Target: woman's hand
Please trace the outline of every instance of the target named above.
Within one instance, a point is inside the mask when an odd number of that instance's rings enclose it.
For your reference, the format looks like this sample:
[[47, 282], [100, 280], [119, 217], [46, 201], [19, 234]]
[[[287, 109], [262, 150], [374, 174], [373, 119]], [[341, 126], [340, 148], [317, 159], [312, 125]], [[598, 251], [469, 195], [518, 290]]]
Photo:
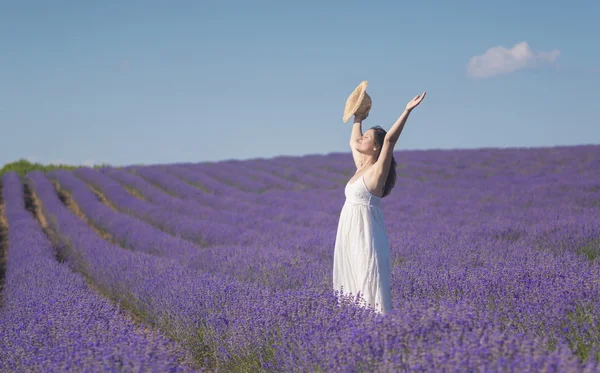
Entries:
[[365, 113], [361, 113], [359, 114], [354, 116], [354, 121], [357, 122], [361, 122], [365, 120], [368, 116], [369, 115], [368, 111], [365, 115]]
[[406, 106], [406, 110], [409, 111], [410, 111], [420, 104], [420, 103], [424, 98], [426, 94], [426, 92], [423, 92], [423, 94], [415, 96]]

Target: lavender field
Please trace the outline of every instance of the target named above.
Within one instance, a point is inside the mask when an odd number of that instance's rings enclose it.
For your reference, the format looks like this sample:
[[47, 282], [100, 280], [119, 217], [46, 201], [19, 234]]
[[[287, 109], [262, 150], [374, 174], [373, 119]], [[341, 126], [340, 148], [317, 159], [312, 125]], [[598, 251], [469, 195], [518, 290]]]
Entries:
[[0, 371], [189, 372], [588, 372], [600, 371], [600, 274], [600, 145], [549, 148], [398, 151], [396, 188], [382, 202], [391, 249], [393, 312], [384, 316], [357, 305], [355, 299], [332, 292], [333, 249], [339, 215], [344, 201], [344, 184], [355, 174], [351, 153], [249, 160], [28, 172], [23, 179], [11, 171], [2, 177], [0, 204], [3, 284], [0, 295]]

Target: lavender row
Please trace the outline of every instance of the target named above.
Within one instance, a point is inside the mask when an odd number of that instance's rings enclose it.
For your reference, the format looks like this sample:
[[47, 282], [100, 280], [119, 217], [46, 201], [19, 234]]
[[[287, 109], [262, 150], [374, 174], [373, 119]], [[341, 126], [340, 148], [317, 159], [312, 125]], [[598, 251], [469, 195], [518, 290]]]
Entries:
[[[261, 186], [260, 181], [252, 180], [248, 174], [244, 172], [238, 172], [237, 169], [245, 166], [238, 165], [231, 167], [224, 165], [218, 164], [206, 164], [189, 166], [188, 169], [207, 174], [219, 180], [224, 183], [234, 186], [238, 189], [252, 194], [263, 192], [269, 188], [268, 184]], [[294, 168], [283, 172], [277, 172], [283, 170], [278, 170], [272, 173], [272, 177], [292, 183], [296, 185], [293, 190], [309, 188], [320, 189], [327, 186], [335, 188], [340, 184], [332, 183], [326, 179], [318, 179], [311, 176], [305, 172], [296, 172]]]
[[[242, 281], [255, 283], [275, 289], [290, 289], [313, 284], [323, 284], [322, 280], [329, 268], [313, 265], [314, 257], [298, 250], [284, 250], [275, 245], [235, 244], [201, 247], [197, 244], [185, 239], [186, 233], [193, 238], [196, 233], [195, 227], [202, 223], [188, 217], [189, 224], [185, 225], [185, 221], [175, 214], [170, 215], [163, 209], [163, 214], [155, 217], [161, 227], [172, 222], [173, 236], [144, 221], [125, 213], [120, 213], [113, 210], [99, 200], [85, 183], [68, 171], [52, 171], [49, 176], [56, 178], [62, 188], [67, 189], [83, 212], [94, 224], [114, 237], [123, 247], [176, 260], [187, 267], [238, 279]], [[125, 211], [137, 211], [134, 202], [145, 203], [134, 198], [108, 177], [94, 170], [86, 169], [76, 173], [97, 187]], [[248, 230], [237, 232], [230, 239], [242, 241], [246, 236], [250, 240], [258, 241], [263, 235]], [[190, 227], [188, 232], [184, 231], [184, 227]], [[225, 235], [220, 239], [224, 240], [229, 238]], [[212, 230], [212, 234], [220, 233]], [[148, 215], [139, 214], [144, 217]]]
[[337, 171], [354, 166], [351, 154], [347, 153], [332, 153], [325, 155], [284, 156], [280, 156], [270, 159], [261, 159], [245, 161], [245, 163], [264, 170], [267, 172], [272, 172], [275, 170], [282, 170], [297, 166], [308, 167], [312, 170], [317, 170], [330, 169], [333, 171]]
[[[224, 161], [217, 164], [209, 165], [219, 169], [224, 169], [231, 173], [238, 173], [245, 176], [249, 179], [262, 181], [264, 183], [269, 187], [269, 191], [274, 190], [296, 190], [304, 185], [300, 185], [276, 176], [271, 173], [261, 171], [257, 169], [248, 166], [247, 162], [237, 161], [234, 160], [230, 161]], [[195, 165], [184, 165], [188, 168]]]
[[[286, 199], [307, 201], [318, 195], [326, 194], [331, 192], [331, 190], [321, 189], [316, 193], [312, 190], [310, 186], [305, 184], [292, 182], [280, 176], [275, 175], [275, 170], [281, 169], [275, 165], [273, 160], [249, 160], [247, 161], [228, 161], [211, 164], [211, 166], [220, 168], [223, 164], [229, 169], [232, 174], [242, 174], [251, 179], [258, 179], [266, 182], [275, 187], [261, 193], [259, 197], [269, 196], [282, 197]], [[349, 179], [352, 174], [348, 174], [349, 168], [344, 172], [336, 169], [336, 171], [323, 179], [331, 179], [333, 174], [335, 178], [336, 173], [342, 172], [342, 175], [338, 175], [336, 181], [338, 184], [338, 188], [342, 188]], [[185, 169], [192, 170], [201, 171], [200, 166], [193, 164], [186, 164]], [[328, 159], [320, 159], [326, 163], [331, 161]], [[249, 197], [254, 199], [257, 195]], [[281, 185], [282, 182], [286, 184]]]
[[137, 325], [117, 306], [90, 290], [82, 276], [73, 272], [55, 259], [54, 248], [31, 213], [25, 209], [22, 183], [17, 174], [8, 172], [4, 176], [3, 198], [6, 204], [6, 215], [8, 223], [8, 258], [4, 299], [4, 306], [0, 311], [0, 371], [50, 371], [73, 372], [108, 371], [164, 372], [187, 371], [192, 370], [181, 363], [184, 357], [177, 346], [161, 334], [144, 329], [144, 325]]
[[[200, 221], [189, 216], [177, 214], [137, 199], [132, 196], [117, 184], [102, 185], [103, 190], [109, 199], [124, 210], [133, 215], [141, 217], [146, 221], [170, 234], [166, 233], [151, 239], [155, 242], [148, 242], [148, 247], [156, 248], [156, 246], [162, 245], [172, 235], [179, 235], [199, 244], [208, 245], [239, 243], [244, 243], [243, 234], [233, 226], [209, 220]], [[149, 225], [127, 215], [122, 215], [115, 214], [113, 210], [102, 204], [92, 204], [86, 214], [100, 221], [103, 227], [108, 230], [115, 230], [120, 237], [126, 237], [131, 233], [146, 237], [141, 233], [148, 230]], [[79, 199], [78, 196], [82, 196], [83, 201], [94, 202], [94, 195], [88, 186], [70, 172], [65, 170], [55, 170], [48, 174], [52, 178], [56, 178], [60, 184], [74, 193], [74, 198]], [[79, 174], [86, 177], [100, 176], [95, 179], [105, 180], [106, 176], [92, 169], [83, 169]], [[120, 196], [126, 198], [125, 204]], [[120, 219], [113, 218], [118, 215]]]
[[[253, 245], [264, 247], [277, 248], [281, 250], [299, 250], [313, 253], [315, 258], [327, 258], [331, 256], [330, 249], [334, 242], [335, 234], [334, 228], [335, 219], [317, 219], [318, 215], [308, 214], [298, 215], [298, 218], [304, 218], [306, 224], [321, 224], [322, 229], [306, 229], [304, 224], [290, 227], [290, 222], [278, 222], [259, 216], [218, 210], [207, 207], [194, 200], [184, 200], [165, 193], [155, 187], [144, 179], [134, 174], [118, 169], [107, 168], [101, 171], [106, 175], [117, 181], [125, 187], [130, 189], [134, 189], [146, 199], [164, 210], [188, 215], [202, 220], [207, 219], [233, 225], [241, 232], [248, 230], [260, 231], [252, 241]], [[88, 170], [81, 170], [74, 173], [92, 183], [92, 177], [99, 180], [95, 183], [101, 188], [103, 184], [110, 185], [113, 192], [118, 191], [118, 187], [106, 180], [100, 180], [100, 176], [90, 173], [86, 179], [84, 175]], [[286, 228], [294, 229], [295, 234], [287, 234], [284, 241], [275, 239], [276, 235], [285, 233]], [[119, 200], [124, 201], [133, 198], [120, 190]]]
[[[147, 201], [158, 205], [163, 209], [189, 215], [202, 220], [207, 219], [233, 225], [240, 229], [258, 229], [262, 231], [277, 231], [281, 228], [289, 227], [291, 223], [277, 214], [276, 209], [266, 216], [254, 214], [250, 217], [248, 213], [233, 211], [221, 210], [207, 206], [194, 199], [184, 199], [164, 192], [138, 175], [117, 168], [106, 168], [101, 171], [127, 188], [132, 189], [143, 196]], [[309, 214], [297, 214], [294, 220], [303, 226], [314, 225], [326, 226], [335, 222], [335, 218], [330, 216], [324, 217], [319, 213]], [[155, 176], [166, 185], [170, 183], [177, 184], [177, 180], [172, 176], [157, 173]], [[89, 171], [83, 169], [75, 172], [81, 176]], [[315, 233], [313, 231], [304, 230], [303, 234]], [[111, 188], [116, 189], [116, 185], [112, 184]], [[292, 227], [297, 230], [301, 227]], [[218, 198], [212, 195], [213, 199]]]
[[161, 167], [162, 170], [178, 175], [185, 174], [189, 171], [194, 171], [203, 174], [202, 182], [196, 185], [205, 192], [218, 195], [235, 194], [240, 195], [262, 193], [272, 190], [295, 190], [303, 186], [275, 176], [265, 172], [261, 172], [255, 169], [249, 170], [242, 164], [238, 161], [224, 161], [217, 163], [200, 165], [191, 163], [185, 163], [171, 164], [166, 167]]
[[[220, 185], [219, 189], [225, 185], [243, 192], [243, 193], [256, 194], [261, 193], [273, 187], [275, 185], [270, 185], [261, 180], [257, 180], [256, 178], [251, 178], [241, 170], [234, 168], [234, 174], [232, 171], [226, 164], [219, 164], [217, 165], [203, 165], [198, 171], [204, 174], [205, 185], [212, 180], [214, 185], [216, 184]], [[168, 170], [176, 171], [178, 168], [169, 166]], [[188, 170], [184, 169], [184, 176]]]
[[[193, 182], [194, 186], [208, 194], [228, 198], [242, 198], [248, 193], [235, 186], [230, 185], [207, 174], [203, 174], [201, 178]], [[148, 166], [164, 172], [165, 172], [173, 177], [173, 175], [180, 175], [187, 172], [185, 166], [174, 164], [176, 165], [170, 165], [166, 167], [160, 167]], [[249, 188], [260, 188], [265, 186], [261, 184], [257, 186], [252, 186]]]
[[[284, 195], [278, 196], [272, 193], [267, 193], [261, 194], [237, 192], [232, 194], [228, 193], [225, 199], [223, 194], [217, 197], [230, 203], [235, 208], [242, 200], [248, 207], [245, 213], [253, 213], [258, 210], [264, 213], [269, 212], [275, 207], [284, 212], [290, 209], [294, 209], [295, 215], [302, 214], [318, 213], [322, 214], [326, 212], [325, 216], [331, 218], [337, 213], [339, 213], [339, 200], [332, 203], [326, 202], [315, 209], [306, 199], [291, 198], [291, 196], [297, 196], [297, 191], [287, 191]], [[203, 172], [192, 169], [181, 170], [181, 169], [170, 166], [164, 169], [174, 174], [181, 179], [189, 183], [196, 185], [204, 185], [208, 176]], [[241, 184], [246, 183], [251, 185], [252, 181], [244, 181], [244, 177], [234, 174], [230, 178], [238, 178], [237, 182]], [[329, 209], [324, 209], [329, 206]]]
[[386, 317], [373, 317], [365, 309], [349, 306], [339, 307], [336, 298], [328, 291], [321, 292], [308, 289], [300, 291], [272, 293], [266, 290], [190, 270], [164, 258], [120, 249], [102, 240], [61, 204], [48, 180], [41, 173], [27, 174], [43, 202], [44, 211], [55, 223], [54, 228], [68, 238], [76, 255], [66, 256], [70, 262], [93, 279], [97, 285], [123, 301], [128, 300], [148, 320], [170, 331], [197, 351], [206, 348], [221, 366], [235, 360], [237, 370], [251, 366], [264, 371], [312, 371], [316, 369], [335, 372], [363, 369], [370, 371], [409, 370], [417, 371], [468, 370], [478, 369], [524, 371], [531, 370], [582, 369], [576, 359], [559, 340], [555, 351], [548, 351], [545, 341], [503, 330], [499, 321], [484, 311], [478, 311], [466, 303], [440, 304], [436, 302], [418, 301], [405, 304], [402, 308]]
[[[241, 200], [237, 200], [233, 197], [216, 197], [208, 194], [189, 184], [181, 180], [155, 168], [147, 167], [136, 168], [136, 174], [161, 188], [173, 196], [188, 200], [193, 200], [205, 206], [210, 207], [218, 211], [224, 211], [227, 213], [242, 213], [246, 215], [246, 212], [251, 211], [261, 217], [270, 217], [270, 220], [275, 220], [295, 224], [310, 226], [314, 226], [316, 219], [325, 219], [322, 212], [315, 208], [313, 213], [309, 211], [301, 214], [296, 213], [292, 211], [281, 210], [270, 206], [260, 206], [252, 202]], [[331, 215], [326, 218], [328, 223], [335, 219], [335, 216]]]
[[502, 187], [498, 189], [479, 183], [478, 188], [450, 190], [436, 190], [432, 188], [424, 188], [420, 191], [416, 188], [403, 187], [403, 193], [419, 203], [411, 203], [401, 198], [391, 197], [384, 209], [387, 217], [392, 215], [393, 219], [387, 219], [389, 235], [394, 245], [401, 245], [403, 235], [408, 233], [422, 236], [435, 232], [450, 235], [463, 234], [476, 242], [494, 240], [517, 240], [542, 249], [562, 249], [570, 247], [574, 250], [591, 242], [600, 237], [600, 225], [595, 217], [598, 213], [592, 201], [600, 201], [600, 189], [595, 192], [583, 184], [569, 189], [569, 193], [560, 192], [567, 183], [555, 183], [542, 186], [532, 185], [522, 185], [517, 188]]
[[163, 191], [143, 178], [133, 173], [123, 169], [113, 168], [104, 168], [99, 171], [111, 177], [130, 190], [134, 190], [143, 199], [159, 205], [169, 210], [188, 214], [203, 219], [219, 219], [219, 221], [225, 221], [236, 225], [248, 221], [247, 216], [238, 212], [218, 210], [214, 208], [204, 205], [197, 201], [192, 199], [183, 199]]
[[[345, 155], [343, 160], [338, 161], [330, 155], [325, 156], [282, 157], [281, 158], [267, 161], [249, 161], [246, 167], [250, 165], [264, 171], [282, 178], [301, 181], [312, 186], [319, 186], [318, 189], [322, 191], [330, 188], [334, 189], [344, 184], [351, 178], [354, 173], [354, 163], [351, 156]], [[327, 184], [323, 186], [323, 180], [328, 180]]]
[[310, 186], [311, 190], [320, 191], [318, 190], [336, 189], [340, 187], [340, 183], [332, 181], [327, 178], [322, 178], [314, 176], [307, 172], [306, 169], [299, 169], [297, 165], [291, 165], [291, 166], [272, 170], [273, 174], [284, 179]]
[[[250, 243], [255, 244], [278, 245], [282, 240], [300, 236], [311, 238], [316, 236], [321, 237], [327, 233], [333, 235], [332, 231], [317, 230], [282, 222], [274, 221], [263, 216], [261, 210], [251, 209], [241, 216], [243, 220], [239, 221], [221, 220], [219, 211], [213, 211], [211, 215], [207, 216], [211, 221], [200, 218], [196, 223], [196, 227], [189, 225], [177, 224], [180, 217], [190, 220], [190, 216], [179, 214], [134, 197], [123, 188], [119, 183], [102, 173], [91, 169], [81, 169], [74, 172], [78, 176], [99, 188], [117, 207], [121, 207], [143, 219], [147, 219], [147, 211], [158, 211], [157, 215], [153, 217], [152, 221], [163, 226], [170, 223], [168, 229], [172, 233], [193, 239], [202, 225], [206, 223], [206, 228], [211, 231], [214, 237], [208, 245], [221, 244], [245, 244]], [[223, 234], [218, 230], [211, 228], [211, 222], [228, 227], [236, 232]], [[271, 211], [279, 211], [275, 209]]]
[[[236, 206], [232, 208], [236, 194], [226, 194], [217, 198], [179, 179], [174, 177], [155, 166], [144, 166], [129, 170], [142, 177], [172, 195], [187, 199], [196, 200], [205, 206], [218, 210], [223, 210], [235, 212], [243, 212], [245, 208], [250, 204], [246, 201], [240, 200]], [[237, 191], [234, 193], [242, 193]]]
[[[266, 190], [259, 194], [247, 192], [232, 186], [211, 176], [195, 164], [174, 164], [166, 166], [152, 166], [126, 167], [119, 169], [105, 168], [100, 171], [125, 171], [142, 176], [156, 187], [173, 196], [197, 200], [207, 207], [212, 207], [224, 212], [224, 209], [241, 212], [248, 206], [253, 207], [272, 200], [260, 197], [267, 196], [282, 196], [281, 202], [286, 202], [286, 199], [306, 201], [308, 194], [302, 195], [299, 188], [306, 190], [307, 186], [301, 186], [283, 180], [284, 183], [290, 183], [287, 190], [281, 186], [282, 179], [273, 176], [270, 182], [273, 188]], [[251, 176], [262, 173], [257, 169], [247, 170], [242, 167], [231, 171], [236, 174], [229, 177], [236, 179], [238, 183], [243, 181], [252, 183], [256, 179], [261, 180], [261, 184], [265, 182], [262, 176]], [[167, 184], [163, 183], [165, 179], [173, 179]], [[268, 178], [269, 174], [263, 173]], [[213, 197], [219, 196], [218, 200]]]
[[[339, 211], [339, 204], [336, 204], [333, 211], [326, 213], [322, 211], [323, 205], [316, 209], [305, 202], [307, 200], [298, 200], [287, 196], [296, 196], [296, 192], [287, 192], [283, 197], [278, 197], [267, 193], [259, 195], [252, 193], [246, 193], [239, 191], [210, 194], [205, 193], [201, 198], [203, 202], [209, 199], [218, 199], [223, 204], [227, 203], [230, 210], [237, 210], [243, 213], [245, 217], [249, 214], [261, 217], [261, 225], [267, 223], [267, 220], [273, 220], [274, 216], [278, 222], [293, 222], [297, 224], [298, 216], [303, 216], [301, 221], [305, 222], [304, 216], [308, 215], [312, 218], [318, 217], [332, 221], [335, 218], [334, 213]], [[190, 184], [198, 186], [207, 184], [207, 179], [211, 178], [204, 173], [196, 171], [192, 169], [183, 169], [169, 166], [165, 168], [162, 176], [166, 179], [178, 178]], [[286, 213], [292, 209], [294, 210], [294, 214]], [[239, 207], [243, 203], [243, 210]]]
[[[300, 212], [309, 212], [315, 209], [304, 199], [293, 198], [297, 196], [297, 190], [285, 191], [283, 196], [279, 197], [274, 193], [270, 192], [265, 192], [260, 194], [248, 192], [245, 192], [240, 189], [233, 188], [221, 182], [220, 185], [230, 188], [217, 194], [221, 200], [237, 207], [242, 202], [251, 208], [269, 207], [275, 204], [282, 209], [293, 208]], [[161, 170], [167, 174], [174, 175], [188, 183], [201, 188], [213, 180], [209, 174], [216, 171], [207, 170], [207, 165], [201, 168], [191, 166], [186, 168], [174, 166], [161, 167]], [[257, 182], [237, 170], [232, 170], [227, 176], [227, 180], [238, 185], [246, 185], [250, 188], [257, 189], [261, 189]], [[329, 214], [333, 215], [339, 211], [339, 204], [325, 204], [330, 206]], [[323, 211], [325, 206], [319, 206], [319, 211]], [[317, 193], [317, 189], [311, 190], [313, 194]], [[320, 180], [321, 184], [328, 181]], [[223, 173], [223, 169], [217, 172]], [[339, 183], [336, 188], [340, 187]], [[209, 190], [218, 188], [214, 187]]]

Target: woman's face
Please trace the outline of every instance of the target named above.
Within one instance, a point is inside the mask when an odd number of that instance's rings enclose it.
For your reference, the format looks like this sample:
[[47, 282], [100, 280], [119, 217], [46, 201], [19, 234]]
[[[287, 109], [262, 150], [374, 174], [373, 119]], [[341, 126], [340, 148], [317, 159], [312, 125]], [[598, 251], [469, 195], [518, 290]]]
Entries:
[[373, 129], [370, 129], [363, 133], [363, 136], [359, 138], [356, 145], [356, 149], [361, 153], [369, 155], [375, 153], [377, 147], [375, 141], [375, 136], [374, 138], [375, 133]]

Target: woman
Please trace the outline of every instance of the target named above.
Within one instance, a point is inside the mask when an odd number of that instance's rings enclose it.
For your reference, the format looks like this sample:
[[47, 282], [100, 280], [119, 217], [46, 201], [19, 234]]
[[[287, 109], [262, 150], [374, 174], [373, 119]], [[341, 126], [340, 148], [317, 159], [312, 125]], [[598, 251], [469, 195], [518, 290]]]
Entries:
[[383, 216], [380, 204], [382, 198], [386, 197], [394, 186], [396, 176], [395, 169], [396, 163], [393, 156], [394, 147], [412, 110], [424, 99], [426, 92], [408, 102], [405, 110], [387, 133], [383, 128], [376, 126], [362, 134], [362, 121], [369, 115], [355, 116], [350, 142], [351, 149], [356, 167], [356, 173], [346, 185], [345, 190], [346, 199], [340, 214], [334, 252], [333, 279], [334, 290], [355, 296], [360, 293], [364, 301], [378, 312], [384, 314], [391, 310], [391, 265], [388, 239], [385, 229]]

